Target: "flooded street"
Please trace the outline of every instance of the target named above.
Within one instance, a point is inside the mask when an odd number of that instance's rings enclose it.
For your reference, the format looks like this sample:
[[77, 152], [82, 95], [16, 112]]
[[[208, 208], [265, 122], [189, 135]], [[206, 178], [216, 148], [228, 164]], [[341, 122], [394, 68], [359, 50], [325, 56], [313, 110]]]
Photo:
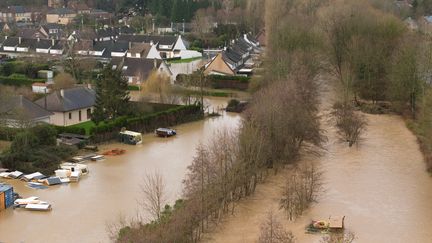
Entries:
[[[285, 227], [293, 232], [298, 242], [320, 242], [322, 235], [304, 234], [304, 228], [313, 219], [326, 219], [332, 215], [346, 215], [345, 226], [347, 230], [355, 233], [358, 242], [378, 243], [383, 242], [432, 242], [432, 232], [429, 225], [432, 219], [432, 179], [425, 169], [425, 165], [414, 135], [408, 130], [400, 117], [391, 115], [367, 115], [369, 124], [363, 140], [359, 145], [351, 148], [345, 143], [341, 143], [336, 135], [336, 131], [328, 124], [324, 124], [329, 140], [326, 145], [326, 150], [322, 157], [314, 159], [320, 164], [324, 173], [324, 186], [325, 190], [320, 197], [318, 203], [312, 205], [311, 209], [295, 222], [288, 222], [281, 211], [278, 212]], [[260, 225], [269, 210], [278, 211], [278, 205], [281, 193], [281, 187], [286, 179], [281, 173], [258, 186], [256, 193], [250, 198], [240, 203], [234, 217], [230, 216], [225, 221], [214, 233], [206, 235], [205, 242], [255, 242], [259, 236]]]
[[[139, 186], [145, 174], [157, 170], [163, 175], [167, 185], [169, 198], [171, 202], [180, 197], [182, 189], [182, 181], [185, 175], [186, 168], [190, 164], [195, 153], [195, 148], [198, 143], [211, 137], [214, 131], [226, 127], [234, 127], [239, 124], [240, 116], [236, 114], [225, 114], [220, 117], [212, 118], [175, 127], [179, 133], [176, 137], [165, 139], [156, 137], [152, 134], [144, 135], [143, 145], [133, 146], [118, 144], [108, 146], [127, 149], [126, 154], [118, 157], [108, 157], [105, 161], [88, 162], [90, 173], [82, 178], [79, 183], [74, 183], [58, 186], [53, 186], [45, 190], [37, 190], [26, 187], [24, 182], [13, 180], [0, 180], [14, 185], [14, 190], [24, 197], [37, 196], [42, 200], [50, 202], [54, 208], [51, 212], [33, 212], [16, 209], [0, 212], [0, 242], [14, 243], [19, 242], [105, 242], [109, 241], [106, 227], [107, 223], [117, 222], [120, 216], [128, 218], [134, 217], [138, 211], [137, 201], [140, 194]], [[226, 105], [227, 99], [212, 98], [209, 102], [216, 107]]]

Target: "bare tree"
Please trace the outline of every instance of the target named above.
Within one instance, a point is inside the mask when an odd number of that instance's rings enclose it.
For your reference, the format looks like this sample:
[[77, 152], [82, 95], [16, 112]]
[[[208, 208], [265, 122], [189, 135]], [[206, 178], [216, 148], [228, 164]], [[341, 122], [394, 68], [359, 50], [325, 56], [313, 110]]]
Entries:
[[162, 176], [159, 172], [155, 171], [155, 172], [151, 174], [147, 174], [144, 178], [143, 183], [141, 186], [141, 192], [143, 197], [141, 203], [142, 207], [149, 213], [153, 220], [160, 221], [162, 208], [166, 204], [167, 198], [166, 185]]
[[153, 94], [157, 95], [160, 103], [173, 103], [178, 102], [178, 97], [174, 94], [173, 90], [173, 86], [170, 81], [169, 77], [167, 75], [161, 74], [156, 71], [153, 71], [147, 79], [142, 83], [141, 90], [141, 95], [144, 96], [148, 96]]
[[285, 230], [283, 226], [280, 222], [277, 217], [272, 210], [267, 213], [265, 221], [261, 223], [260, 230], [260, 236], [258, 240], [258, 243], [293, 243], [295, 242], [295, 238], [293, 234], [289, 231]]
[[293, 220], [300, 216], [307, 209], [308, 209], [311, 203], [316, 202], [319, 193], [323, 190], [322, 173], [313, 162], [300, 164], [296, 169], [288, 178], [283, 189], [283, 193], [280, 202], [280, 208], [285, 211], [289, 220]]
[[365, 116], [355, 111], [353, 105], [347, 103], [337, 102], [333, 106], [333, 110], [331, 113], [332, 117], [335, 122], [335, 125], [338, 130], [338, 132], [342, 139], [347, 142], [350, 147], [359, 140], [360, 136], [366, 129], [367, 123]]
[[73, 87], [77, 83], [75, 79], [70, 74], [66, 73], [59, 73], [54, 79], [54, 83], [53, 88], [56, 90], [65, 89]]
[[328, 235], [323, 237], [320, 242], [323, 243], [353, 243], [356, 238], [354, 233], [353, 232], [349, 232], [345, 233], [341, 232], [343, 233], [332, 233]]

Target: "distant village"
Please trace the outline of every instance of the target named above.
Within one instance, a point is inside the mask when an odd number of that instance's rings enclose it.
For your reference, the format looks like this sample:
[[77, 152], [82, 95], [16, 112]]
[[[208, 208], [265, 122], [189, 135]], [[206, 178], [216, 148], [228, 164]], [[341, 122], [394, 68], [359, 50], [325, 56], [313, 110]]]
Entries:
[[[50, 63], [46, 69], [37, 70], [37, 76], [33, 79], [13, 72], [8, 76], [3, 72], [0, 78], [0, 84], [14, 86], [14, 79], [17, 75], [31, 84], [32, 92], [40, 96], [31, 100], [22, 95], [16, 95], [0, 112], [4, 112], [19, 109], [31, 124], [47, 123], [59, 126], [69, 126], [90, 121], [95, 104], [96, 96], [91, 80], [97, 73], [97, 66], [111, 65], [113, 69], [119, 69], [130, 86], [140, 87], [153, 72], [169, 77], [171, 84], [176, 84], [178, 75], [189, 75], [198, 71], [207, 76], [250, 77], [260, 62], [259, 57], [265, 45], [265, 29], [255, 33], [248, 32], [238, 33], [236, 37], [225, 42], [223, 46], [208, 46], [200, 49], [192, 47], [186, 36], [193, 28], [191, 23], [170, 23], [169, 27], [157, 27], [153, 19], [151, 27], [145, 31], [134, 28], [128, 23], [134, 12], [119, 17], [99, 9], [90, 8], [84, 3], [77, 1], [67, 1], [49, 0], [47, 6], [9, 6], [0, 10], [0, 49], [1, 65], [13, 60], [22, 60], [34, 62], [41, 59]], [[63, 62], [83, 63], [89, 60], [98, 64], [91, 70], [86, 70], [94, 75], [86, 80], [81, 80], [73, 87], [52, 89], [56, 74], [64, 72]], [[17, 121], [16, 114], [8, 117], [6, 125], [10, 127], [20, 127], [23, 121]], [[95, 23], [94, 27], [83, 22]], [[218, 26], [216, 22], [210, 26]]]

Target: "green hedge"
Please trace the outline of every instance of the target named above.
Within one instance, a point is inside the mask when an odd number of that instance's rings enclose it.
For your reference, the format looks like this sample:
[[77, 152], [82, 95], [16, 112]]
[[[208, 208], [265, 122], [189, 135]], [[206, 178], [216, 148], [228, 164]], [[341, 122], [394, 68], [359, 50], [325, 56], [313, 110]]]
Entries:
[[91, 128], [90, 132], [93, 142], [101, 142], [116, 138], [119, 132], [122, 127], [143, 133], [151, 132], [158, 127], [171, 126], [185, 122], [196, 120], [202, 118], [203, 115], [200, 106], [194, 105], [188, 106], [181, 106], [139, 117], [120, 117], [112, 121], [103, 123]]
[[86, 131], [85, 128], [81, 127], [67, 126], [68, 127], [58, 126], [53, 125], [57, 132], [57, 134], [66, 133], [70, 133], [82, 135], [86, 135]]
[[139, 86], [129, 85], [128, 88], [128, 90], [133, 91], [139, 91], [140, 89], [140, 87]]
[[250, 81], [250, 77], [240, 76], [233, 76], [215, 75], [209, 75], [208, 77], [210, 81], [219, 80], [224, 80], [235, 81], [239, 81], [244, 83], [248, 83]]
[[6, 77], [4, 76], [0, 76], [0, 84], [6, 85], [19, 86], [31, 86], [33, 83], [38, 82], [45, 82], [45, 80], [43, 79], [33, 79], [22, 77], [15, 75], [13, 76]]

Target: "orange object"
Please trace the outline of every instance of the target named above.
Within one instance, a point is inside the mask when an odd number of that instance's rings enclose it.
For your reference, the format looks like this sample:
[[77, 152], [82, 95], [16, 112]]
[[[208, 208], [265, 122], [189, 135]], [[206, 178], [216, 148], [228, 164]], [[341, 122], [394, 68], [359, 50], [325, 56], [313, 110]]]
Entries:
[[108, 156], [115, 156], [124, 154], [127, 151], [123, 149], [119, 149], [117, 148], [115, 149], [109, 150], [102, 153], [103, 155]]

